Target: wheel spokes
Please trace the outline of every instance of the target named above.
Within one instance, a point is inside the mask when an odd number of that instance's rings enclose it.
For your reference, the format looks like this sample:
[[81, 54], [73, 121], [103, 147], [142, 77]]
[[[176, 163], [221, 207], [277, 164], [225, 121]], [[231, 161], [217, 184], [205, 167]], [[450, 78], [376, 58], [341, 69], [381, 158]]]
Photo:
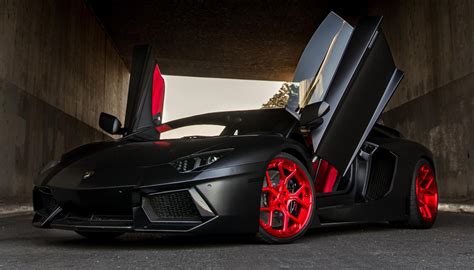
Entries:
[[420, 206], [419, 208], [421, 213], [422, 213], [422, 216], [427, 218], [430, 219], [432, 218], [432, 215], [430, 207], [423, 201], [421, 200], [419, 200]]
[[419, 191], [421, 194], [422, 195], [427, 196], [425, 195], [432, 196], [436, 195], [436, 192], [430, 189], [422, 188], [420, 188]]
[[[311, 189], [307, 175], [298, 165], [291, 160], [282, 158], [278, 158], [269, 163], [265, 176], [265, 183], [262, 189], [262, 200], [265, 200], [260, 209], [261, 215], [261, 219], [260, 223], [263, 229], [274, 236], [281, 237], [289, 237], [299, 232], [307, 223], [311, 215], [312, 207]], [[277, 185], [275, 181], [275, 178], [279, 181]], [[278, 176], [274, 175], [278, 172]]]
[[431, 219], [432, 217], [432, 210], [429, 205], [429, 201], [428, 203], [427, 200], [426, 195], [421, 195], [420, 198], [418, 198], [419, 209], [422, 216], [427, 219]]
[[437, 211], [438, 197], [438, 193], [434, 175], [432, 168], [426, 164], [419, 168], [418, 175], [416, 179], [416, 187], [415, 185], [419, 212], [421, 216], [424, 220], [429, 222], [433, 220], [436, 215]]
[[274, 211], [272, 210], [270, 210], [268, 218], [268, 226], [271, 227], [272, 227], [273, 221], [273, 215]]
[[268, 171], [266, 171], [266, 178], [265, 176], [267, 187], [273, 187], [273, 185], [271, 179], [271, 178]]
[[427, 181], [426, 177], [423, 182], [425, 183], [425, 186], [424, 184], [423, 189], [430, 189], [431, 186], [434, 181], [434, 177], [430, 175]]
[[296, 172], [296, 167], [295, 169], [291, 171], [289, 175], [285, 177], [283, 181], [283, 185], [286, 186], [289, 180], [295, 176]]
[[305, 199], [300, 198], [300, 196], [295, 194], [290, 194], [287, 196], [288, 200], [296, 202], [299, 205], [305, 208], [309, 208], [311, 204], [311, 202], [309, 201], [303, 200]]
[[280, 185], [281, 185], [285, 178], [285, 175], [283, 165], [283, 161], [282, 161], [278, 163], [278, 166], [277, 164], [280, 180]]
[[304, 186], [300, 186], [300, 188], [290, 195], [295, 196], [299, 197], [302, 193], [303, 195], [303, 192], [306, 187]]
[[309, 202], [304, 201], [299, 198], [294, 201], [299, 204], [302, 207], [308, 209], [310, 207], [311, 203]]
[[289, 219], [291, 219], [294, 223], [299, 224], [300, 224], [301, 221], [296, 217], [289, 213], [288, 212]]
[[268, 192], [272, 194], [273, 196], [277, 196], [279, 193], [275, 188], [271, 187], [266, 187], [262, 188], [263, 193], [264, 192]]
[[421, 176], [421, 179], [425, 179], [428, 174], [430, 171], [430, 169], [425, 165], [423, 165], [419, 170], [419, 171], [418, 175]]
[[281, 230], [286, 231], [288, 230], [289, 220], [289, 215], [290, 215], [288, 211], [285, 208], [283, 212], [282, 210], [283, 220], [283, 229]]

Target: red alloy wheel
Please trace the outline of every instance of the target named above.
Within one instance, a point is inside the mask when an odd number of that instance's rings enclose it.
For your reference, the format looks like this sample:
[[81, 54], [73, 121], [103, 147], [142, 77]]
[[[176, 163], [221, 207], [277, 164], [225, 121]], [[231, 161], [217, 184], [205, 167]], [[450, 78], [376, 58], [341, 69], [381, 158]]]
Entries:
[[272, 160], [268, 165], [262, 192], [260, 212], [260, 226], [269, 234], [275, 237], [282, 238], [289, 238], [294, 236], [301, 232], [306, 226], [310, 219], [313, 209], [313, 196], [312, 191], [308, 177], [304, 170], [294, 162], [292, 160], [278, 157]]
[[422, 218], [426, 222], [432, 222], [436, 217], [438, 209], [438, 191], [434, 173], [432, 168], [427, 164], [423, 164], [419, 169], [416, 178], [416, 195], [418, 207], [420, 213]]

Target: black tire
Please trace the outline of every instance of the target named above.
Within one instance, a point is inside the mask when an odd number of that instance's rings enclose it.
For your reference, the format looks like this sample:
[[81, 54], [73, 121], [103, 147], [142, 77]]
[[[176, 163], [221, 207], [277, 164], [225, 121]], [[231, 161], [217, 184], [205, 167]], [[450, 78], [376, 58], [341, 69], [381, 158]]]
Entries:
[[404, 227], [416, 229], [427, 229], [432, 227], [436, 220], [437, 212], [434, 213], [434, 218], [429, 221], [423, 218], [419, 208], [419, 205], [416, 192], [416, 179], [419, 171], [422, 166], [429, 166], [433, 172], [435, 185], [436, 185], [436, 178], [435, 171], [432, 164], [428, 160], [424, 159], [420, 159], [416, 164], [414, 170], [412, 178], [410, 190], [409, 199], [408, 219], [404, 223], [400, 224]]
[[270, 244], [283, 244], [290, 243], [300, 238], [308, 229], [311, 225], [313, 220], [314, 215], [315, 203], [315, 188], [311, 176], [306, 167], [302, 162], [295, 157], [287, 153], [282, 152], [276, 156], [272, 159], [280, 158], [289, 159], [302, 169], [308, 180], [311, 189], [312, 203], [312, 211], [309, 212], [309, 219], [305, 226], [301, 230], [300, 232], [293, 236], [285, 238], [273, 236], [263, 229], [261, 225], [259, 225], [259, 232], [255, 235], [258, 241]]
[[114, 239], [124, 234], [120, 232], [96, 232], [80, 231], [76, 231], [76, 233], [88, 239], [98, 241], [102, 241]]

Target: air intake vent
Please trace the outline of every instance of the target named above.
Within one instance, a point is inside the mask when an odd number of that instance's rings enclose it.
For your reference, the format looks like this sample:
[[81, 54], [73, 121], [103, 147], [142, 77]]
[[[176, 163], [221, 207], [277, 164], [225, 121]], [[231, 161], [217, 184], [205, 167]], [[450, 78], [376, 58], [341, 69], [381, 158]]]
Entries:
[[36, 212], [43, 216], [49, 216], [53, 210], [57, 208], [58, 204], [54, 199], [49, 189], [43, 189], [35, 188], [33, 195], [34, 207]]
[[366, 198], [370, 200], [377, 200], [383, 198], [388, 192], [391, 186], [394, 172], [394, 168], [396, 159], [394, 155], [387, 151], [382, 150], [378, 150], [372, 157], [370, 176], [366, 196]]
[[152, 220], [153, 221], [201, 221], [201, 217], [197, 208], [188, 190], [181, 191], [169, 192], [150, 196], [145, 198], [144, 208], [147, 212]]

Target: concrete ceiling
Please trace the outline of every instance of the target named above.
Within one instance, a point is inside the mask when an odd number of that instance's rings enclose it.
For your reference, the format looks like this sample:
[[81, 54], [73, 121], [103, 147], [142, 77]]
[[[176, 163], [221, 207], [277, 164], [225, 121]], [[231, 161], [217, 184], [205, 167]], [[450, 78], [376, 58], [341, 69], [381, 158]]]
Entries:
[[300, 55], [312, 34], [329, 11], [335, 11], [349, 21], [356, 19], [358, 15], [366, 14], [367, 1], [352, 1], [350, 5], [342, 1], [321, 0], [317, 1], [271, 1], [194, 0], [157, 1], [149, 0], [126, 1], [122, 0], [86, 0], [116, 45], [127, 66], [130, 66], [132, 49], [135, 44], [152, 44], [156, 50], [159, 65], [164, 74], [174, 75], [273, 80], [291, 80]]

